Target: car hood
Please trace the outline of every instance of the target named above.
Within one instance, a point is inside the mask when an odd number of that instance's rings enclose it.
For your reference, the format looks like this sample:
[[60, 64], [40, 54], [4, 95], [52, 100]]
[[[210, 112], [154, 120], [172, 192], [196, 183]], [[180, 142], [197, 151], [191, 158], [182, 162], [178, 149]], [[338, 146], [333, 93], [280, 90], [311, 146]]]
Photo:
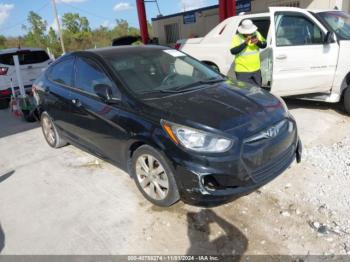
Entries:
[[214, 84], [206, 86], [202, 86], [197, 90], [168, 96], [163, 98], [144, 100], [144, 103], [154, 112], [148, 112], [153, 114], [156, 112], [160, 118], [182, 124], [209, 130], [214, 129], [227, 133], [244, 132], [245, 134], [252, 133], [267, 126], [274, 124], [287, 116], [287, 113], [281, 101], [271, 94], [260, 88], [241, 82], [235, 82], [228, 81], [220, 83]]

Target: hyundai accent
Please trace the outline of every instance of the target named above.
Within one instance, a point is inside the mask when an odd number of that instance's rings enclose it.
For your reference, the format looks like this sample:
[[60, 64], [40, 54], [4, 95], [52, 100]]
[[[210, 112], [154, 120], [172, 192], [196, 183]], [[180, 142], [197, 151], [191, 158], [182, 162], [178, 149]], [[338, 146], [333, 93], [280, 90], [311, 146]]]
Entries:
[[63, 56], [52, 64], [34, 83], [33, 88], [44, 136], [50, 146], [56, 148], [62, 147], [68, 143], [74, 145], [127, 171], [135, 181], [138, 188], [146, 199], [158, 206], [169, 206], [180, 200], [193, 205], [208, 206], [219, 205], [251, 192], [275, 178], [288, 168], [295, 159], [299, 162], [301, 157], [301, 144], [298, 135], [296, 122], [289, 112], [283, 100], [257, 87], [240, 82], [233, 81], [221, 75], [208, 66], [179, 51], [159, 46], [124, 46], [75, 52]]

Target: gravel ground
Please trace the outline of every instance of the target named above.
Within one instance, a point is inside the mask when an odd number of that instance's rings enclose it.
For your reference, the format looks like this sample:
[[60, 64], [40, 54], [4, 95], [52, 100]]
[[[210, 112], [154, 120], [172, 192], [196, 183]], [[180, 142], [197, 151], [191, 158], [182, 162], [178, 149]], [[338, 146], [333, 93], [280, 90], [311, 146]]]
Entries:
[[350, 254], [350, 215], [349, 217], [350, 206], [350, 136], [348, 136], [330, 146], [321, 145], [317, 145], [305, 151], [305, 160], [312, 167], [314, 176], [318, 176], [318, 179], [314, 181], [316, 191], [314, 196], [310, 196], [306, 199], [315, 206], [319, 206], [318, 212], [323, 215], [320, 221], [310, 221], [310, 226], [322, 234], [329, 234], [343, 242], [340, 246], [340, 253], [344, 247], [343, 253]]

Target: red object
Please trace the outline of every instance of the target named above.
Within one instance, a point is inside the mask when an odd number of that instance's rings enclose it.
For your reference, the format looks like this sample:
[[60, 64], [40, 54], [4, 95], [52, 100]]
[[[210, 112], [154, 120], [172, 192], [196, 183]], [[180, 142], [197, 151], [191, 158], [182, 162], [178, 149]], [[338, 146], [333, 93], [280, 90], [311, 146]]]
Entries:
[[138, 16], [139, 20], [140, 29], [142, 40], [143, 43], [146, 44], [149, 42], [149, 36], [147, 22], [144, 0], [136, 0]]
[[0, 67], [0, 75], [6, 75], [8, 71], [8, 67]]
[[7, 90], [0, 90], [0, 95], [5, 96], [7, 96], [11, 94], [11, 91]]
[[226, 0], [219, 0], [219, 12], [220, 22], [226, 19], [227, 18], [226, 7], [227, 9], [226, 4]]
[[181, 46], [181, 43], [176, 43], [175, 45], [175, 49], [180, 50]]
[[227, 18], [231, 17], [236, 15], [236, 0], [226, 0], [227, 4], [226, 2], [227, 10]]
[[220, 21], [222, 21], [228, 18], [236, 15], [236, 0], [219, 0], [219, 13]]
[[10, 102], [10, 105], [11, 111], [16, 117], [20, 117], [22, 114], [22, 112], [20, 110], [16, 99], [12, 99]]

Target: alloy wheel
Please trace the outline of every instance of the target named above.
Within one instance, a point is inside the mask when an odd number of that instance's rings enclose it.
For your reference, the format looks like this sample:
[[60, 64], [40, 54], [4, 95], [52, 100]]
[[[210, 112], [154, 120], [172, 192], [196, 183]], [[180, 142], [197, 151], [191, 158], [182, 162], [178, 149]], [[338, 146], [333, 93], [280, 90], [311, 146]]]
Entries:
[[49, 143], [49, 144], [54, 145], [56, 140], [56, 137], [54, 129], [52, 122], [48, 117], [44, 117], [43, 120], [43, 131], [46, 138]]
[[153, 156], [148, 154], [144, 154], [139, 157], [136, 162], [136, 173], [137, 179], [143, 191], [151, 198], [155, 200], [163, 200], [167, 197], [169, 190], [169, 182], [168, 177], [164, 168], [160, 162]]

